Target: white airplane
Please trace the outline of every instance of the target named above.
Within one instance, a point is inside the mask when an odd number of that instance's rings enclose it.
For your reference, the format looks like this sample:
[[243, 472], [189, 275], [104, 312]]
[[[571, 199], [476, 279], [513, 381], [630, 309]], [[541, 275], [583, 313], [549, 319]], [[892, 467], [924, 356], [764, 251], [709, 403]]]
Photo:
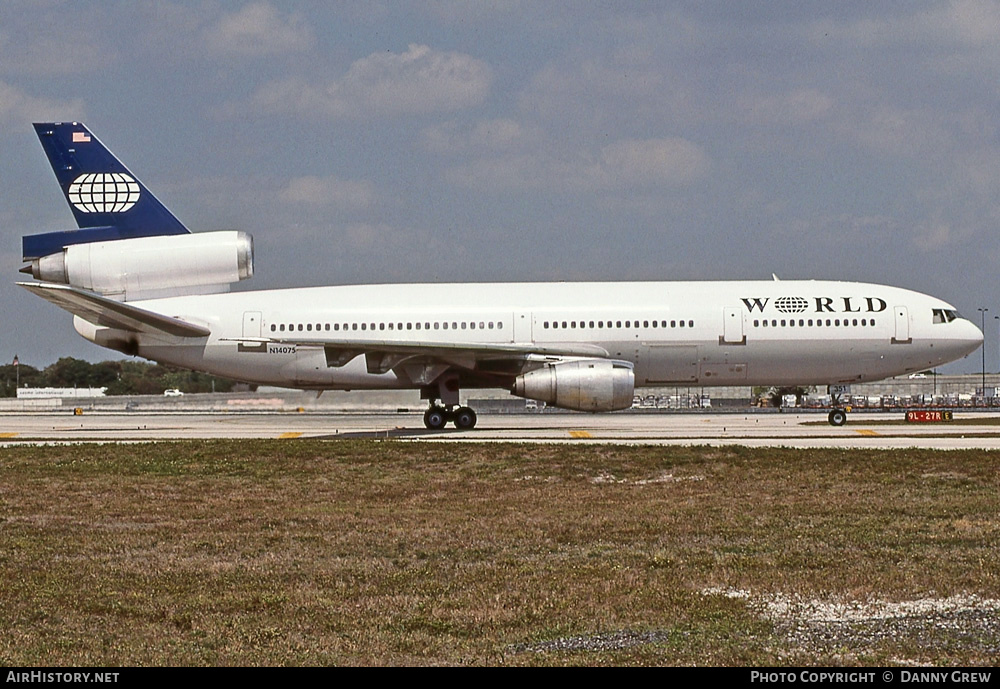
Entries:
[[[80, 229], [23, 237], [24, 271], [40, 281], [18, 284], [73, 314], [76, 331], [98, 345], [163, 363], [254, 383], [313, 390], [418, 389], [430, 403], [423, 420], [428, 428], [473, 428], [477, 413], [459, 402], [462, 388], [503, 388], [515, 395], [567, 409], [597, 412], [629, 408], [636, 387], [683, 385], [834, 385], [870, 381], [929, 369], [968, 355], [982, 345], [983, 333], [947, 303], [922, 293], [883, 285], [833, 281], [596, 282], [348, 285], [229, 293], [230, 284], [253, 276], [253, 253], [251, 236], [234, 231], [191, 234], [82, 123], [43, 123], [34, 125]], [[828, 416], [832, 425], [845, 424], [846, 411], [838, 406]]]

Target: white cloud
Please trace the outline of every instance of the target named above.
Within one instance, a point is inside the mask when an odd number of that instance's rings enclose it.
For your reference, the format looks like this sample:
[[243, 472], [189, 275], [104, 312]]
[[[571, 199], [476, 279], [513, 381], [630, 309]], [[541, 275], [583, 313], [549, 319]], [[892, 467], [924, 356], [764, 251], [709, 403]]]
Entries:
[[890, 46], [912, 45], [920, 48], [920, 55], [929, 55], [928, 47], [984, 48], [994, 52], [997, 47], [996, 37], [1000, 31], [1000, 4], [993, 0], [952, 0], [945, 2], [928, 3], [925, 8], [912, 4], [913, 12], [874, 13], [860, 17], [838, 18], [834, 15], [803, 23], [793, 34], [802, 36], [815, 45], [859, 47], [869, 49]]
[[28, 94], [21, 89], [4, 82], [0, 81], [0, 122], [10, 122], [19, 126], [36, 121], [56, 120], [58, 121], [83, 119], [84, 111], [83, 101], [79, 99], [63, 101], [37, 97]]
[[426, 128], [421, 134], [422, 143], [426, 149], [439, 153], [454, 154], [470, 151], [501, 151], [521, 147], [537, 141], [541, 138], [541, 132], [508, 118], [499, 118], [478, 121], [469, 125], [452, 121]]
[[561, 64], [550, 64], [538, 71], [520, 95], [519, 103], [522, 110], [546, 119], [563, 118], [570, 112], [576, 124], [579, 120], [601, 122], [614, 121], [621, 112], [637, 113], [661, 121], [676, 122], [689, 111], [692, 96], [682, 77], [674, 72], [670, 66], [653, 62], [620, 64], [588, 55], [587, 59]]
[[933, 7], [928, 11], [917, 16], [917, 21], [924, 29], [924, 34], [937, 36], [943, 40], [962, 45], [996, 47], [996, 38], [1000, 31], [1000, 5], [994, 0], [954, 0]]
[[604, 147], [600, 153], [604, 171], [612, 183], [619, 184], [656, 186], [661, 184], [674, 185], [687, 183], [704, 175], [708, 171], [709, 161], [707, 154], [696, 144], [681, 138], [662, 138], [646, 140], [622, 140]]
[[812, 89], [802, 89], [779, 94], [752, 94], [741, 97], [740, 102], [748, 122], [755, 124], [774, 125], [794, 125], [806, 123], [822, 118], [830, 112], [834, 105], [834, 99], [820, 90]]
[[898, 156], [911, 157], [941, 156], [952, 150], [956, 142], [955, 137], [940, 114], [924, 110], [906, 109], [884, 105], [846, 117], [837, 124], [844, 139], [853, 139], [867, 149]]
[[448, 176], [452, 183], [471, 188], [520, 189], [544, 189], [566, 192], [619, 190], [625, 188], [674, 187], [684, 185], [704, 176], [710, 167], [709, 155], [699, 146], [680, 137], [641, 140], [622, 140], [606, 145], [595, 155], [589, 152], [581, 152], [567, 158], [542, 151], [482, 159], [449, 170]]
[[343, 76], [330, 82], [317, 84], [298, 77], [275, 81], [260, 88], [251, 99], [254, 105], [273, 112], [289, 112], [302, 115], [341, 117], [395, 116], [406, 114], [456, 111], [481, 104], [488, 94], [492, 77], [491, 70], [485, 62], [461, 53], [437, 51], [425, 45], [413, 44], [403, 53], [375, 53], [354, 62]]
[[291, 203], [300, 203], [318, 206], [330, 205], [345, 208], [367, 208], [374, 202], [375, 196], [374, 186], [369, 182], [363, 181], [344, 180], [334, 176], [321, 177], [313, 176], [306, 176], [293, 179], [280, 193], [281, 200]]
[[353, 249], [361, 251], [379, 251], [384, 250], [386, 246], [397, 246], [406, 244], [409, 238], [405, 237], [397, 230], [389, 225], [378, 223], [354, 223], [346, 226], [343, 231], [344, 237]]
[[247, 5], [235, 12], [222, 16], [208, 31], [207, 39], [210, 46], [218, 52], [239, 55], [270, 55], [308, 49], [315, 43], [315, 36], [311, 27], [297, 13], [283, 16], [267, 2], [258, 2]]
[[54, 29], [46, 33], [31, 31], [29, 37], [24, 35], [12, 36], [9, 31], [0, 32], [0, 70], [8, 74], [51, 75], [80, 74], [93, 71], [116, 61], [117, 55], [115, 50], [101, 50], [95, 43], [92, 35], [87, 31], [63, 34]]

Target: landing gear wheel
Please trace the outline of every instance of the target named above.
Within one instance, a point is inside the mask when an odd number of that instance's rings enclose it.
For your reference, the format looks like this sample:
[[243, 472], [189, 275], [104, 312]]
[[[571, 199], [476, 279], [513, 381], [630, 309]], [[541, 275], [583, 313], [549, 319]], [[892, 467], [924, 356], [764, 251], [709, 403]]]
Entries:
[[431, 407], [424, 413], [424, 423], [427, 428], [433, 430], [442, 430], [448, 421], [447, 411], [440, 407]]
[[842, 409], [834, 409], [829, 412], [828, 421], [830, 425], [837, 427], [843, 426], [847, 420], [847, 413]]
[[455, 427], [461, 430], [468, 430], [475, 427], [477, 420], [477, 416], [474, 410], [468, 407], [459, 407], [452, 414]]

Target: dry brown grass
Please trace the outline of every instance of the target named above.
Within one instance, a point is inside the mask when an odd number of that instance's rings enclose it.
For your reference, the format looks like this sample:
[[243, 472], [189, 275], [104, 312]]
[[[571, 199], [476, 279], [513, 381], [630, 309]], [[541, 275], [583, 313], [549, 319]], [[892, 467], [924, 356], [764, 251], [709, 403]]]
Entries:
[[804, 641], [789, 630], [799, 624], [764, 610], [775, 598], [825, 602], [904, 601], [974, 594], [989, 602], [1000, 598], [1000, 533], [997, 455], [985, 452], [787, 450], [483, 444], [479, 445], [344, 441], [225, 441], [1, 449], [0, 463], [0, 664], [17, 665], [603, 664], [994, 663], [1000, 652], [1000, 630], [973, 612], [950, 626], [934, 615], [898, 624], [867, 620], [837, 624], [841, 637], [820, 631]]

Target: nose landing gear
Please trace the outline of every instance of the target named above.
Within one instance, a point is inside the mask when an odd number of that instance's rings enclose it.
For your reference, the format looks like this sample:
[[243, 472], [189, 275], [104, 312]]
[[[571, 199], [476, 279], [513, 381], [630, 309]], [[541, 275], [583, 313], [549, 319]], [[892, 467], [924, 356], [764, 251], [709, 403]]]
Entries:
[[847, 413], [850, 407], [844, 408], [840, 406], [840, 394], [832, 394], [832, 401], [833, 407], [828, 416], [828, 420], [829, 424], [835, 427], [839, 427], [845, 425], [847, 420]]

